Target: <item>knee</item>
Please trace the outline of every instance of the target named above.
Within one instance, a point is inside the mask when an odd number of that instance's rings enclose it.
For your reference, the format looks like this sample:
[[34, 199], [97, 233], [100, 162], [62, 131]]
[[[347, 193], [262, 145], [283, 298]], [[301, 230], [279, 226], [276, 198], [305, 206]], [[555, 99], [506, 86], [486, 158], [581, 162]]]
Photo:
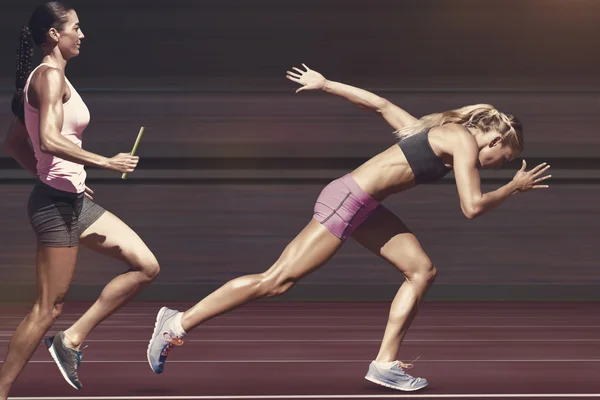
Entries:
[[50, 301], [39, 299], [36, 301], [30, 314], [39, 324], [46, 326], [51, 326], [60, 316], [62, 312], [64, 304], [64, 299], [65, 295], [59, 295], [54, 301]]
[[160, 266], [157, 260], [155, 258], [152, 260], [150, 260], [144, 264], [143, 272], [149, 282], [156, 278], [160, 271]]
[[296, 283], [296, 279], [290, 277], [286, 277], [278, 268], [273, 272], [268, 271], [259, 275], [258, 292], [261, 297], [273, 297], [282, 295], [292, 288], [292, 286]]
[[421, 286], [425, 287], [429, 287], [434, 282], [437, 275], [437, 271], [431, 260], [427, 259], [428, 260], [422, 260], [415, 265], [411, 272], [406, 274], [407, 280]]
[[160, 271], [160, 266], [157, 260], [154, 255], [151, 253], [147, 255], [133, 257], [133, 261], [131, 264], [132, 269], [140, 272], [142, 276], [144, 281], [151, 282], [156, 278]]

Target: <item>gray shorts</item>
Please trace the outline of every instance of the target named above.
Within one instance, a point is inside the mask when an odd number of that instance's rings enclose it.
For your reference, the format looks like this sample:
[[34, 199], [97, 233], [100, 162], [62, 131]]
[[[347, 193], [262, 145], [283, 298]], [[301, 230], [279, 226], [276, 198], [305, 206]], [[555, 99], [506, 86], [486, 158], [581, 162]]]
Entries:
[[31, 225], [37, 237], [38, 244], [48, 247], [75, 247], [79, 245], [79, 239], [82, 233], [97, 220], [106, 210], [90, 200], [82, 193], [70, 193], [53, 188], [40, 181], [37, 181], [30, 195], [28, 203], [28, 213]]

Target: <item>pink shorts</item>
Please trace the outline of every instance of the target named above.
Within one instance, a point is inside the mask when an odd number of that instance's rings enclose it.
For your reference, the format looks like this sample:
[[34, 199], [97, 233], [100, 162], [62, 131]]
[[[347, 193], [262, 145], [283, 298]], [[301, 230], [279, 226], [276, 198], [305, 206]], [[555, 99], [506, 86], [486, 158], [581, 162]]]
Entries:
[[333, 234], [342, 240], [345, 240], [352, 235], [353, 231], [357, 228], [378, 209], [381, 205], [378, 201], [370, 197], [356, 182], [349, 173], [338, 179], [333, 181], [323, 189], [316, 202], [314, 209], [314, 218], [323, 225]]

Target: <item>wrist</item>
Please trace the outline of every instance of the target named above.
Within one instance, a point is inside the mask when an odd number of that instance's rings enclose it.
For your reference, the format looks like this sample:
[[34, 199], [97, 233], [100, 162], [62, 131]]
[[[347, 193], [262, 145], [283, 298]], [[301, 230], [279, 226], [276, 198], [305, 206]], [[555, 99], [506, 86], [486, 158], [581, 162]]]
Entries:
[[515, 180], [512, 180], [508, 185], [510, 189], [510, 195], [512, 195], [516, 194], [520, 192], [520, 188], [518, 184]]
[[104, 169], [109, 169], [110, 163], [110, 159], [102, 156], [99, 156], [99, 158], [96, 162], [97, 167]]
[[326, 92], [330, 92], [332, 82], [326, 79], [325, 80], [321, 88], [321, 90], [325, 91]]

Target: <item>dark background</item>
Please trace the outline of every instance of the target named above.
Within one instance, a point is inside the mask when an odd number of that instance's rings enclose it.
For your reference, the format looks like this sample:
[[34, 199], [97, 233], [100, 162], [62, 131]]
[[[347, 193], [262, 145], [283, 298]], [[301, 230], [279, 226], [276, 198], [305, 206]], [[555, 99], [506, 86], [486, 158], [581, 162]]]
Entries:
[[[314, 201], [324, 185], [395, 142], [390, 129], [377, 115], [364, 112], [341, 99], [321, 93], [294, 94], [295, 85], [284, 78], [286, 70], [303, 62], [330, 78], [377, 92], [417, 116], [485, 101], [518, 116], [525, 125], [526, 149], [523, 155], [531, 166], [546, 160], [552, 165], [552, 188], [513, 197], [495, 212], [470, 222], [461, 213], [452, 176], [439, 183], [391, 197], [385, 204], [407, 222], [437, 265], [439, 276], [428, 298], [448, 300], [598, 300], [600, 277], [600, 157], [600, 109], [599, 2], [593, 0], [383, 1], [140, 1], [74, 1], [85, 35], [81, 55], [69, 63], [66, 73], [90, 107], [92, 119], [84, 137], [84, 148], [109, 156], [130, 149], [141, 124], [146, 127], [139, 168], [126, 182], [105, 171], [89, 170], [90, 181], [97, 201], [130, 224], [144, 239], [160, 260], [163, 272], [139, 299], [196, 300], [235, 275], [265, 271], [299, 230], [310, 220]], [[0, 158], [0, 239], [0, 273], [3, 299], [31, 298], [34, 288], [34, 237], [27, 220], [26, 202], [33, 180], [4, 154]], [[350, 240], [333, 261], [300, 283], [285, 299], [389, 300], [404, 278], [396, 271]], [[17, 39], [37, 1], [4, 0], [0, 8], [0, 125], [8, 127]], [[70, 298], [91, 299], [124, 266], [82, 249]], [[483, 190], [492, 190], [509, 180], [520, 164], [520, 159], [500, 171], [482, 171]]]

